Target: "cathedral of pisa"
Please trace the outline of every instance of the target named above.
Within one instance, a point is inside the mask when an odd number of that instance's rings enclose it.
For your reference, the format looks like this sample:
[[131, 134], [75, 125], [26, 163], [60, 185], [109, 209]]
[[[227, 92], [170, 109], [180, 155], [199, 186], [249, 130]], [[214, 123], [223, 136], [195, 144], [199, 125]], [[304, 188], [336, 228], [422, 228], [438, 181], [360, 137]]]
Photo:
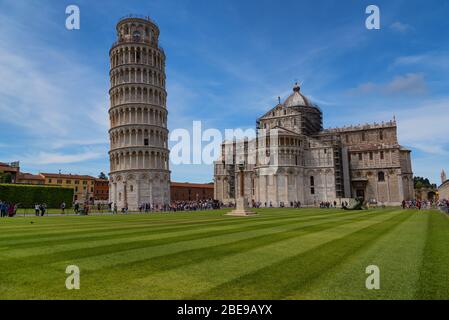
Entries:
[[[257, 120], [257, 138], [223, 142], [221, 156], [214, 164], [214, 174], [215, 198], [225, 203], [234, 203], [236, 194], [242, 194], [240, 189], [243, 185], [243, 195], [251, 202], [259, 202], [263, 205], [277, 207], [281, 206], [290, 207], [299, 202], [303, 205], [316, 205], [322, 202], [330, 202], [361, 198], [370, 202], [388, 205], [397, 205], [414, 197], [411, 151], [398, 144], [396, 121], [329, 129], [323, 129], [322, 112], [319, 107], [302, 94], [300, 87], [296, 84], [291, 95], [282, 103], [281, 102]], [[241, 175], [245, 181], [239, 181]], [[243, 175], [238, 173], [243, 169]]]

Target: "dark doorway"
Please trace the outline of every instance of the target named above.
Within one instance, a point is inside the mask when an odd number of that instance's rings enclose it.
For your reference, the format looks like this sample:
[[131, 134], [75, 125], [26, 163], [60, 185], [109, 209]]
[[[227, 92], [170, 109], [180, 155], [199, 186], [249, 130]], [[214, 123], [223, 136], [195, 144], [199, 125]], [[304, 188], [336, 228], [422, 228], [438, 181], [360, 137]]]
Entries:
[[365, 197], [365, 193], [364, 189], [356, 189], [356, 196], [357, 198], [361, 198], [364, 199]]

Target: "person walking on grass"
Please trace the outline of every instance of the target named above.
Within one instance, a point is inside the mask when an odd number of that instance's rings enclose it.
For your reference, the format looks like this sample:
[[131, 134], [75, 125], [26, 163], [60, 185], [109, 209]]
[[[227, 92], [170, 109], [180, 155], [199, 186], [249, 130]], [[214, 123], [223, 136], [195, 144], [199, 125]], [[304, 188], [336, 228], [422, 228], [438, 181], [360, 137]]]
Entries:
[[4, 217], [6, 214], [5, 215], [6, 211], [6, 202], [4, 202], [0, 201], [0, 217]]
[[46, 205], [45, 203], [40, 205], [41, 216], [44, 216], [46, 211]]
[[35, 204], [34, 208], [35, 210], [35, 216], [39, 216], [40, 210], [40, 206], [39, 204]]
[[9, 206], [8, 211], [8, 217], [13, 217], [15, 214], [16, 209], [16, 205], [11, 203]]
[[60, 207], [61, 209], [61, 213], [64, 214], [65, 214], [65, 209], [66, 205], [65, 202], [62, 202]]

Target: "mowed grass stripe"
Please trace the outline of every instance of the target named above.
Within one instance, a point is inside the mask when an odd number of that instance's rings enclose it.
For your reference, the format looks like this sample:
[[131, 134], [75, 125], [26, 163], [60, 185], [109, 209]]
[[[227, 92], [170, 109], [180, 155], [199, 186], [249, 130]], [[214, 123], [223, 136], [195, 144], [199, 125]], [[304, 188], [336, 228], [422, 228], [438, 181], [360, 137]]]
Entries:
[[[222, 210], [192, 212], [188, 213], [184, 212], [137, 214], [124, 214], [96, 216], [71, 216], [21, 217], [19, 216], [14, 219], [7, 219], [5, 224], [0, 224], [0, 229], [7, 231], [10, 236], [17, 231], [16, 235], [25, 236], [39, 225], [39, 233], [42, 234], [46, 231], [52, 232], [74, 229], [81, 227], [87, 230], [91, 228], [100, 230], [103, 226], [107, 227], [119, 224], [129, 224], [136, 223], [135, 226], [149, 221], [153, 225], [161, 225], [186, 224], [190, 225], [202, 223], [207, 223], [212, 220], [223, 221], [241, 220], [241, 217], [224, 216], [224, 214], [232, 209], [220, 209]], [[272, 209], [255, 209], [263, 211], [263, 217], [268, 218], [275, 215], [279, 217], [290, 214], [292, 212], [299, 213], [298, 210], [287, 209], [281, 212], [277, 212]], [[299, 210], [302, 215], [320, 215], [333, 210], [325, 209], [318, 211], [314, 209], [307, 208]], [[37, 226], [29, 225], [31, 221], [35, 222]], [[261, 216], [255, 216], [254, 219], [259, 219]], [[103, 223], [98, 224], [99, 220]], [[0, 233], [0, 240], [2, 235]]]
[[[418, 212], [411, 210], [406, 212], [411, 217], [406, 220], [378, 238], [378, 239], [363, 250], [360, 250], [332, 268], [331, 272], [325, 272], [309, 282], [291, 295], [286, 299], [413, 299], [417, 288], [422, 261], [427, 229], [427, 223], [431, 214], [427, 211]], [[380, 271], [380, 290], [368, 290], [365, 285], [367, 277], [366, 268], [371, 265], [376, 265]]]
[[[195, 295], [247, 274], [258, 271], [269, 265], [314, 248], [324, 243], [330, 242], [364, 227], [389, 219], [394, 214], [374, 215], [367, 219], [308, 234], [277, 242], [245, 252], [206, 260], [201, 262], [161, 272], [128, 282], [127, 288], [116, 288], [117, 292], [111, 292], [111, 298], [118, 298], [123, 295], [138, 298], [151, 298], [162, 299], [171, 298], [175, 299], [184, 298], [190, 298]], [[139, 287], [146, 287], [146, 292], [139, 292]]]
[[369, 245], [384, 234], [390, 231], [398, 225], [408, 219], [410, 215], [400, 213], [386, 220], [363, 228], [333, 241], [321, 245], [311, 250], [305, 252], [272, 264], [264, 268], [234, 279], [195, 297], [196, 298], [232, 298], [237, 297], [240, 299], [281, 299], [290, 296], [316, 278], [327, 272], [332, 272], [333, 268]]
[[[349, 212], [332, 209], [262, 209], [259, 216], [251, 218], [237, 218], [225, 217], [222, 212], [76, 217], [46, 217], [39, 221], [39, 226], [24, 226], [24, 221], [19, 219], [3, 219], [0, 223], [0, 296], [10, 299], [120, 299], [215, 298], [250, 299], [254, 298], [309, 299], [371, 299], [448, 298], [449, 256], [444, 248], [448, 238], [449, 222], [446, 216], [434, 211], [421, 211], [390, 209]], [[81, 290], [65, 290], [65, 268], [69, 263], [81, 266]], [[367, 276], [364, 269], [369, 264], [377, 264], [381, 270], [381, 290], [368, 290], [363, 287]], [[41, 243], [35, 244], [33, 238], [22, 239], [32, 235]], [[78, 254], [84, 249], [88, 254]], [[305, 274], [297, 270], [299, 265]]]
[[[156, 226], [149, 224], [136, 224], [131, 225], [127, 223], [120, 226], [114, 225], [113, 228], [92, 231], [92, 230], [72, 232], [57, 233], [47, 237], [43, 234], [37, 234], [14, 238], [7, 241], [2, 240], [2, 245], [6, 246], [10, 246], [17, 249], [23, 247], [27, 248], [31, 247], [46, 246], [60, 243], [64, 243], [64, 240], [90, 241], [103, 240], [110, 236], [114, 238], [121, 236], [133, 235], [149, 233], [166, 233], [175, 232], [183, 230], [199, 230], [204, 229], [204, 226], [235, 226], [237, 221], [239, 225], [245, 225], [253, 224], [255, 219], [258, 224], [267, 221], [273, 221], [273, 217], [269, 216], [258, 219], [254, 217], [250, 218], [253, 220], [244, 220], [222, 219], [209, 220], [207, 223], [173, 224], [166, 226]], [[303, 214], [299, 213], [279, 216], [275, 219], [280, 222], [301, 218], [306, 220], [329, 216], [329, 212], [317, 214]], [[340, 215], [345, 215], [349, 212], [337, 211]], [[35, 241], [38, 235], [39, 241]]]
[[[218, 236], [230, 233], [235, 233], [263, 228], [268, 228], [283, 224], [290, 224], [296, 222], [320, 219], [329, 219], [330, 215], [318, 217], [309, 217], [295, 216], [287, 219], [251, 220], [242, 220], [238, 223], [228, 223], [218, 227], [214, 225], [197, 228], [189, 228], [180, 230], [176, 228], [165, 232], [146, 231], [139, 235], [132, 233], [123, 237], [118, 236], [106, 237], [103, 241], [100, 236], [96, 241], [89, 241], [85, 244], [81, 241], [63, 241], [50, 247], [49, 246], [37, 247], [16, 248], [5, 251], [0, 251], [0, 261], [7, 259], [11, 265], [14, 259], [25, 257], [33, 258], [35, 255], [38, 260], [43, 255], [53, 254], [58, 255], [60, 251], [66, 253], [71, 252], [76, 256], [89, 254], [89, 250], [112, 252], [122, 250], [126, 250], [154, 245], [159, 245], [172, 242], [186, 241], [191, 240]], [[341, 212], [337, 216], [345, 216], [351, 213], [347, 212]], [[23, 261], [15, 261], [20, 265]]]
[[[58, 246], [59, 252], [54, 248], [43, 248], [50, 251], [48, 253], [37, 255], [35, 249], [25, 250], [13, 250], [8, 251], [9, 255], [17, 254], [18, 251], [27, 259], [19, 258], [0, 259], [0, 263], [6, 262], [8, 266], [18, 269], [36, 265], [44, 261], [48, 263], [54, 263], [63, 260], [68, 260], [75, 259], [79, 260], [96, 256], [109, 254], [120, 255], [127, 251], [142, 248], [146, 250], [152, 247], [195, 240], [199, 240], [205, 242], [209, 238], [218, 238], [227, 235], [234, 235], [240, 233], [245, 234], [253, 230], [259, 230], [267, 232], [267, 229], [284, 225], [289, 226], [294, 225], [294, 223], [303, 223], [306, 221], [298, 216], [295, 222], [291, 220], [279, 222], [272, 218], [271, 223], [264, 221], [262, 224], [252, 219], [252, 224], [240, 226], [238, 223], [221, 230], [214, 228], [211, 229], [203, 228], [200, 233], [192, 233], [190, 231], [174, 233], [174, 235], [169, 237], [162, 237], [158, 234], [154, 234], [146, 235], [143, 240], [139, 237], [115, 240], [107, 240], [105, 244], [97, 242], [93, 242], [85, 244], [79, 243], [66, 244]], [[324, 221], [334, 218], [329, 214], [326, 218], [316, 219], [311, 221]], [[0, 269], [0, 274], [12, 269], [9, 268], [5, 269]], [[338, 214], [336, 219], [342, 219], [341, 214]], [[354, 215], [346, 212], [345, 217]], [[60, 247], [70, 248], [64, 250]]]
[[278, 228], [267, 230], [258, 230], [239, 240], [217, 244], [212, 244], [206, 247], [194, 248], [174, 253], [154, 256], [155, 252], [145, 259], [141, 257], [138, 260], [126, 258], [127, 263], [115, 263], [106, 268], [103, 263], [99, 269], [98, 264], [95, 260], [89, 261], [90, 267], [81, 261], [80, 265], [84, 265], [84, 269], [91, 270], [94, 266], [93, 270], [103, 275], [100, 280], [106, 283], [110, 280], [107, 275], [112, 275], [112, 271], [115, 271], [113, 277], [117, 276], [117, 272], [122, 272], [124, 276], [129, 270], [133, 270], [133, 277], [143, 277], [149, 274], [155, 274], [158, 272], [164, 272], [170, 269], [179, 268], [209, 260], [221, 258], [230, 255], [240, 254], [254, 249], [258, 249], [283, 241], [294, 238], [298, 238], [308, 234], [334, 228], [341, 225], [348, 224], [366, 219], [374, 215], [359, 215], [361, 214], [339, 220], [305, 224], [300, 226], [296, 224], [282, 228]]
[[[46, 217], [41, 220], [37, 220], [36, 224], [30, 224], [31, 220], [27, 220], [27, 218], [18, 218], [12, 222], [20, 224], [18, 228], [21, 232], [17, 233], [11, 230], [7, 231], [4, 226], [0, 225], [3, 235], [0, 240], [7, 240], [12, 241], [17, 240], [21, 241], [26, 239], [35, 240], [36, 236], [49, 239], [54, 238], [58, 239], [62, 235], [75, 236], [79, 234], [108, 232], [111, 231], [119, 231], [124, 229], [147, 228], [171, 228], [174, 226], [185, 226], [186, 228], [204, 225], [215, 224], [225, 224], [243, 221], [241, 217], [226, 217], [222, 214], [218, 215], [215, 212], [205, 219], [197, 219], [196, 215], [188, 219], [171, 220], [160, 223], [147, 216], [137, 216], [141, 219], [136, 219], [131, 215], [123, 215], [118, 218], [114, 217], [114, 221], [110, 221], [111, 216], [95, 217], [58, 217], [60, 221], [62, 218], [66, 219], [63, 225], [57, 224], [46, 225], [56, 218], [52, 218], [49, 222]], [[318, 214], [316, 211], [310, 211], [306, 209], [294, 213], [295, 216], [300, 215], [306, 217], [323, 216], [329, 213], [329, 210], [324, 210]], [[251, 217], [260, 221], [271, 220], [273, 215], [264, 211], [262, 216]], [[275, 217], [279, 220], [291, 217], [292, 213], [278, 213]], [[173, 215], [180, 217], [186, 213], [174, 213]], [[75, 221], [86, 220], [88, 221], [80, 224]], [[25, 232], [22, 229], [30, 229]], [[44, 227], [40, 223], [45, 223]], [[47, 232], [43, 231], [50, 230]]]
[[[336, 219], [328, 219], [325, 221], [300, 222], [302, 223], [287, 224], [266, 229], [256, 229], [250, 232], [241, 232], [238, 234], [229, 234], [211, 238], [206, 243], [200, 239], [186, 242], [182, 249], [171, 253], [167, 245], [158, 246], [152, 250], [140, 251], [138, 248], [136, 254], [131, 256], [127, 252], [126, 262], [118, 262], [114, 257], [115, 253], [96, 257], [91, 257], [79, 260], [78, 261], [85, 269], [90, 270], [100, 269], [104, 270], [105, 268], [127, 270], [128, 267], [134, 267], [138, 264], [147, 267], [154, 268], [151, 272], [163, 271], [180, 266], [198, 262], [216, 257], [222, 257], [226, 255], [242, 252], [272, 244], [276, 242], [307, 234], [366, 219], [370, 215], [361, 215], [359, 214]], [[181, 248], [178, 243], [170, 243], [169, 245], [174, 248]], [[113, 264], [105, 262], [103, 261], [113, 261]], [[104, 259], [106, 255], [108, 259]]]
[[[23, 285], [21, 281], [28, 281], [27, 284], [33, 291], [36, 295], [33, 297], [44, 298], [48, 294], [55, 295], [66, 294], [67, 292], [61, 285], [61, 280], [65, 275], [63, 272], [66, 265], [75, 263], [80, 266], [83, 271], [83, 279], [88, 279], [89, 283], [85, 284], [89, 289], [88, 297], [96, 297], [93, 292], [101, 293], [101, 286], [110, 274], [115, 279], [109, 279], [113, 282], [119, 279], [125, 279], [131, 274], [135, 278], [138, 274], [139, 265], [131, 266], [117, 265], [110, 269], [103, 268], [102, 262], [116, 263], [118, 258], [124, 261], [129, 261], [129, 258], [124, 251], [123, 255], [118, 253], [114, 254], [115, 258], [108, 259], [103, 256], [98, 256], [90, 258], [91, 266], [96, 266], [99, 270], [94, 277], [88, 272], [86, 272], [86, 264], [81, 260], [63, 262], [58, 265], [45, 265], [38, 269], [32, 266], [28, 268], [19, 270], [21, 275], [34, 274], [37, 281], [33, 280], [18, 278], [9, 280], [8, 288], [4, 288], [9, 294], [13, 294], [14, 288]], [[347, 218], [353, 221], [358, 217], [357, 220], [364, 219], [363, 215], [370, 215], [374, 217], [379, 215], [371, 213], [368, 214], [359, 212], [354, 212], [352, 218]], [[189, 252], [179, 253], [179, 259], [184, 260], [190, 257]], [[87, 297], [84, 290], [79, 297]], [[206, 246], [203, 251], [206, 255], [209, 250]], [[13, 275], [4, 274], [3, 277], [6, 279]], [[286, 226], [283, 228], [292, 228], [292, 226]], [[266, 239], [270, 239], [268, 233]], [[231, 235], [228, 241], [232, 241]], [[265, 231], [261, 230], [259, 235]], [[163, 255], [163, 248], [160, 248]], [[145, 268], [145, 264], [140, 264]], [[72, 291], [72, 295], [77, 293]], [[155, 251], [154, 247], [151, 252]], [[53, 285], [54, 289], [50, 289]]]
[[449, 299], [449, 252], [448, 248], [449, 240], [449, 219], [446, 214], [439, 212], [432, 212], [428, 221], [426, 242], [423, 253], [422, 266], [420, 271], [419, 280], [416, 293], [414, 298], [426, 300], [431, 299]]

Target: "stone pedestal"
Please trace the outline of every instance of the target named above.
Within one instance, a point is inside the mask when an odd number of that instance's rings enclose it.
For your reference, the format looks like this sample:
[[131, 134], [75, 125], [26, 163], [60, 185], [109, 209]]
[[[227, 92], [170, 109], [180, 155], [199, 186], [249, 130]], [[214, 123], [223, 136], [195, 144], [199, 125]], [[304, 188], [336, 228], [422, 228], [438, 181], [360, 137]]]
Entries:
[[240, 197], [236, 199], [236, 209], [235, 209], [225, 215], [234, 216], [251, 216], [256, 215], [256, 213], [252, 211], [249, 210], [249, 207], [247, 199], [243, 197]]

